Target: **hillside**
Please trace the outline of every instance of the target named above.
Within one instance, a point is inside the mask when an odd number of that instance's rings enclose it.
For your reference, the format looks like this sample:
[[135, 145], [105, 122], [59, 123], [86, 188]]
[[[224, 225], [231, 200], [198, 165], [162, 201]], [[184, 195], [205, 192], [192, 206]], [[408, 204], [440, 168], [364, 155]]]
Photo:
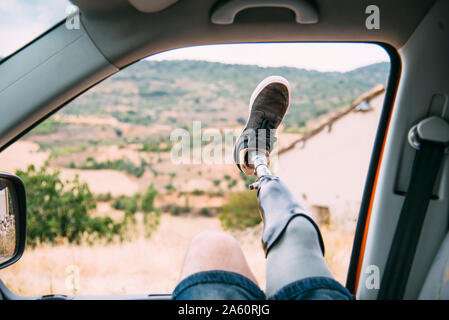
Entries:
[[245, 123], [247, 112], [247, 104], [252, 91], [259, 81], [270, 75], [282, 75], [292, 83], [292, 107], [285, 121], [286, 127], [291, 131], [296, 131], [309, 120], [330, 110], [347, 105], [363, 92], [368, 90], [378, 83], [385, 83], [389, 67], [389, 63], [379, 63], [344, 73], [311, 71], [287, 67], [274, 68], [245, 65], [235, 65], [198, 61], [152, 61], [142, 60], [110, 78], [72, 103], [63, 112], [64, 114], [87, 115], [104, 115], [108, 113], [119, 121], [142, 125], [157, 124], [165, 124], [171, 127], [190, 126], [193, 119], [202, 121], [204, 125], [216, 127], [233, 126]]

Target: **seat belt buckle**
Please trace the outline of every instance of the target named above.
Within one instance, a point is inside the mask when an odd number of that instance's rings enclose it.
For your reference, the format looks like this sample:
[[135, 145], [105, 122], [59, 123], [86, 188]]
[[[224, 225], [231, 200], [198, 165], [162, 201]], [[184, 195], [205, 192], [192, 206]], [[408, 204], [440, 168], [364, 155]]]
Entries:
[[410, 129], [408, 135], [408, 141], [411, 147], [419, 151], [422, 141], [429, 141], [433, 142], [440, 143], [446, 146], [445, 153], [449, 153], [449, 123], [443, 119], [436, 116], [432, 116], [421, 121]]

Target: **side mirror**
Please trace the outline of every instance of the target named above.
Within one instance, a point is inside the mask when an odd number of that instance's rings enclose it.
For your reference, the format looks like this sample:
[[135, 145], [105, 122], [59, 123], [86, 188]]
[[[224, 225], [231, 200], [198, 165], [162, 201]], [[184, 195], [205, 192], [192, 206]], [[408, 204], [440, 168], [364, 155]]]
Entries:
[[20, 178], [11, 174], [0, 172], [0, 269], [4, 268], [16, 262], [22, 255], [25, 248], [26, 236], [26, 198], [24, 184]]

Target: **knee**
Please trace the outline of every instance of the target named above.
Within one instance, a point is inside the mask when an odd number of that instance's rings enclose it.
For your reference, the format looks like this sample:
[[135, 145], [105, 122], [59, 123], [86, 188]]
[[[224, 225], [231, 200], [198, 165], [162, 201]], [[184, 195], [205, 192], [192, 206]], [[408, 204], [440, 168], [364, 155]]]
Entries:
[[288, 226], [289, 229], [294, 230], [297, 232], [306, 233], [316, 233], [316, 230], [312, 222], [303, 216], [299, 215], [300, 216], [295, 216], [290, 222]]
[[221, 253], [230, 252], [240, 248], [238, 241], [232, 236], [228, 234], [223, 232], [213, 231], [203, 231], [194, 237], [190, 245], [190, 249], [198, 249], [206, 252], [207, 251], [219, 252]]
[[255, 282], [256, 281], [247, 264], [242, 250], [237, 240], [230, 235], [222, 232], [206, 231], [197, 235], [192, 241], [185, 260], [181, 278], [183, 279], [189, 275], [198, 272], [210, 270], [222, 270], [234, 272], [242, 274]]
[[291, 220], [286, 229], [286, 233], [288, 233], [290, 237], [293, 236], [294, 238], [307, 239], [314, 242], [318, 239], [318, 232], [313, 224], [307, 218], [300, 216], [296, 216]]

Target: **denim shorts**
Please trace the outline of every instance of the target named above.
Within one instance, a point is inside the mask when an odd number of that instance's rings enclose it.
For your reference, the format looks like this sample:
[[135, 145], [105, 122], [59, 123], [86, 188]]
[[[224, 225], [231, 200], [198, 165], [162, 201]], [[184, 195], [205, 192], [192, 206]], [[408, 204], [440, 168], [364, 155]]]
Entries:
[[266, 297], [265, 293], [252, 281], [246, 277], [240, 274], [232, 272], [219, 270], [213, 270], [196, 273], [189, 276], [180, 282], [175, 289], [172, 295], [172, 299], [177, 300], [263, 300], [267, 299], [274, 300], [352, 300], [352, 296], [348, 290], [332, 278], [324, 277], [313, 277], [307, 278], [293, 282], [285, 286], [272, 296]]

